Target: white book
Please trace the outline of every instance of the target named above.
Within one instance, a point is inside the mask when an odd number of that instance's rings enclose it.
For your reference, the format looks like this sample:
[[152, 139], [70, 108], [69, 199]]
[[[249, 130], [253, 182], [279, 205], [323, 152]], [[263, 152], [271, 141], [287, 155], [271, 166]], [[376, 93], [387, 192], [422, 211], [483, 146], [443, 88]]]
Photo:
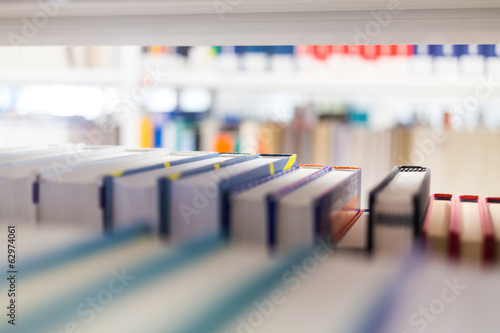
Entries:
[[452, 195], [446, 194], [433, 194], [430, 199], [426, 218], [424, 222], [423, 229], [424, 239], [426, 250], [444, 256], [448, 256], [449, 252], [449, 232], [451, 219], [452, 201]]
[[112, 186], [110, 186], [111, 194], [111, 226], [113, 229], [126, 227], [139, 223], [151, 226], [152, 230], [159, 232], [160, 221], [159, 217], [160, 213], [158, 180], [163, 177], [170, 177], [189, 172], [193, 174], [199, 172], [209, 171], [216, 167], [223, 167], [229, 164], [227, 161], [244, 160], [240, 158], [248, 155], [246, 154], [219, 154], [218, 156], [211, 158], [204, 159], [165, 168], [151, 170], [146, 172], [142, 172], [114, 178]]
[[370, 212], [368, 239], [368, 249], [382, 253], [402, 253], [413, 248], [414, 240], [420, 235], [429, 199], [430, 177], [430, 170], [424, 167], [414, 166], [396, 166], [383, 181], [370, 192], [369, 206]]
[[169, 207], [169, 214], [162, 218], [162, 224], [166, 225], [167, 230], [173, 241], [181, 241], [194, 238], [217, 235], [229, 236], [229, 219], [227, 195], [229, 190], [241, 184], [271, 175], [280, 171], [290, 169], [295, 163], [295, 154], [277, 154], [275, 155], [260, 155], [254, 159], [208, 172], [187, 177], [182, 177], [176, 180], [166, 179], [161, 180], [165, 193], [161, 204]]
[[70, 172], [71, 169], [88, 162], [98, 161], [122, 155], [123, 147], [118, 146], [112, 147], [102, 145], [101, 150], [95, 147], [87, 148], [78, 152], [68, 153], [45, 157], [40, 157], [35, 159], [13, 162], [12, 166], [4, 167], [0, 167], [0, 221], [8, 221], [12, 223], [27, 223], [32, 224], [36, 223], [37, 217], [37, 195], [38, 179], [41, 172], [47, 168], [51, 168], [57, 170], [61, 173]]
[[237, 242], [247, 242], [264, 246], [268, 245], [270, 240], [270, 232], [269, 205], [268, 196], [286, 187], [300, 183], [304, 185], [311, 176], [322, 170], [326, 171], [327, 168], [320, 166], [298, 166], [293, 168], [272, 176], [267, 177], [263, 180], [250, 185], [245, 184], [241, 187], [234, 190], [230, 196], [230, 210], [231, 240]]
[[276, 206], [274, 216], [274, 227], [276, 235], [275, 246], [278, 251], [288, 251], [303, 246], [312, 244], [319, 237], [331, 237], [333, 241], [341, 230], [359, 213], [361, 177], [361, 168], [334, 168], [329, 172], [320, 176], [297, 189], [286, 190], [282, 193], [278, 194], [275, 200]]
[[117, 159], [109, 163], [100, 163], [79, 167], [61, 176], [52, 170], [41, 173], [39, 185], [39, 216], [41, 224], [73, 224], [93, 230], [104, 230], [104, 180], [106, 176], [119, 176], [131, 170], [169, 163], [176, 163], [197, 156], [209, 156], [213, 153], [202, 152], [182, 153], [171, 153], [167, 150], [159, 149], [153, 149], [128, 157], [127, 160]]

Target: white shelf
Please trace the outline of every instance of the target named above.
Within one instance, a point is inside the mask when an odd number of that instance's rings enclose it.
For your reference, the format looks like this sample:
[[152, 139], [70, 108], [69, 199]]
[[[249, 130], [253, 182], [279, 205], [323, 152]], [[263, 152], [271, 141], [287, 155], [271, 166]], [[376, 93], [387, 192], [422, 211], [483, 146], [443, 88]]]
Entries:
[[[429, 76], [417, 77], [413, 76], [387, 77], [383, 78], [379, 76], [367, 77], [311, 76], [296, 74], [269, 74], [235, 73], [195, 72], [184, 71], [184, 72], [172, 72], [162, 81], [162, 85], [180, 88], [189, 88], [196, 87], [220, 91], [257, 92], [282, 91], [304, 93], [326, 93], [339, 96], [378, 96], [382, 95], [399, 96], [403, 95], [408, 96], [467, 96], [474, 95], [475, 89], [480, 83], [477, 78], [438, 78]], [[500, 81], [493, 84], [495, 88], [490, 99], [500, 99]]]
[[[291, 92], [308, 94], [323, 93], [339, 96], [445, 96], [466, 96], [473, 95], [476, 88], [481, 83], [476, 77], [459, 77], [409, 76], [372, 76], [368, 75], [350, 76], [335, 75], [328, 73], [307, 74], [294, 72], [280, 73], [264, 72], [260, 73], [244, 72], [228, 72], [183, 70], [169, 72], [162, 80], [161, 85], [177, 88], [203, 88], [216, 91], [243, 92], [255, 93], [277, 91]], [[12, 68], [14, 69], [1, 68], [0, 73], [0, 84], [24, 85], [29, 84], [71, 84], [94, 85], [124, 85], [127, 81], [124, 71], [119, 69], [91, 68], [64, 68], [46, 69], [40, 68], [26, 69]], [[495, 88], [489, 99], [500, 99], [500, 81], [494, 80], [493, 87]]]
[[115, 69], [93, 68], [62, 68], [48, 69], [32, 68], [20, 69], [8, 69], [2, 68], [0, 71], [0, 84], [7, 84], [21, 85], [30, 84], [70, 84], [93, 85], [119, 85], [125, 83], [123, 70]]
[[[342, 0], [215, 0], [101, 0], [60, 0], [63, 5], [35, 30], [31, 36], [24, 36], [23, 45], [235, 45], [308, 44], [412, 44], [455, 43], [500, 43], [500, 2], [493, 0]], [[27, 20], [33, 22], [32, 16], [43, 12], [39, 1], [32, 0], [18, 1], [9, 0], [0, 3], [0, 45], [13, 45], [8, 36], [15, 34], [22, 36], [22, 29]], [[384, 11], [392, 4], [399, 5], [397, 13], [393, 11], [387, 25], [382, 27], [373, 16], [373, 12]], [[367, 24], [379, 26], [379, 30], [361, 39], [359, 31], [366, 31]], [[213, 3], [224, 4], [229, 11], [219, 16]]]

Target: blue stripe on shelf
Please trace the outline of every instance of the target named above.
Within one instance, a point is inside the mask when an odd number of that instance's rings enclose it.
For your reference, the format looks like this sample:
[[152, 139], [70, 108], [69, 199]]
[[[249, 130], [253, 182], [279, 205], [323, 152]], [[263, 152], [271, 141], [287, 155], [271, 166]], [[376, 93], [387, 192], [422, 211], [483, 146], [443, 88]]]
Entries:
[[297, 250], [283, 259], [277, 264], [254, 277], [242, 285], [230, 291], [224, 296], [218, 300], [211, 303], [211, 307], [195, 316], [190, 318], [189, 322], [172, 331], [176, 333], [201, 333], [218, 332], [223, 326], [240, 313], [254, 300], [263, 296], [267, 292], [280, 283], [285, 272], [292, 269], [293, 265], [301, 261], [309, 256], [313, 255], [313, 247], [309, 246]]
[[[123, 230], [113, 233], [107, 235], [98, 239], [94, 239], [80, 244], [57, 250], [58, 251], [31, 260], [27, 260], [18, 264], [18, 271], [23, 273], [19, 275], [20, 280], [49, 269], [57, 267], [76, 260], [110, 248], [116, 247], [134, 240], [149, 233], [149, 229], [141, 226]], [[2, 280], [0, 286], [8, 282], [3, 280]]]
[[371, 305], [367, 314], [365, 314], [364, 318], [359, 318], [359, 326], [352, 332], [359, 333], [385, 333], [384, 329], [390, 319], [390, 315], [394, 312], [394, 308], [397, 306], [400, 295], [412, 274], [420, 267], [425, 258], [422, 252], [416, 251], [410, 254], [403, 262], [395, 274], [385, 285], [379, 295]]
[[[226, 243], [221, 242], [220, 237], [211, 237], [194, 241], [167, 252], [129, 268], [125, 267], [125, 273], [134, 277], [130, 284], [119, 294], [114, 294], [113, 302], [157, 279], [165, 277], [200, 259], [213, 253]], [[79, 290], [66, 297], [60, 297], [45, 305], [34, 313], [24, 313], [22, 321], [15, 325], [19, 332], [28, 333], [36, 333], [50, 329], [56, 331], [60, 331], [64, 330], [64, 326], [70, 321], [78, 321], [82, 319], [77, 317], [76, 308], [89, 297], [95, 296], [101, 290], [108, 288], [109, 280], [113, 277], [110, 272], [110, 276], [104, 280], [94, 283]], [[6, 323], [0, 327], [0, 331], [4, 332]]]

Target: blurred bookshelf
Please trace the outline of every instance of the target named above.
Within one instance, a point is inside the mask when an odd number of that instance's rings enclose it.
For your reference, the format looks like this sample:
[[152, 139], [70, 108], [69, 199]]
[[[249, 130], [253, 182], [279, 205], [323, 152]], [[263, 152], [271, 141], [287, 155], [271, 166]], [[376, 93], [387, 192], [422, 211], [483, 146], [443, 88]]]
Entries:
[[[363, 167], [363, 194], [367, 192], [394, 164], [430, 164], [440, 180], [432, 183], [433, 192], [444, 191], [448, 188], [494, 196], [496, 182], [473, 180], [455, 183], [456, 174], [445, 172], [453, 167], [455, 158], [444, 157], [462, 149], [467, 155], [485, 149], [476, 162], [490, 150], [487, 145], [498, 140], [500, 98], [500, 58], [496, 44], [445, 45], [383, 45], [219, 46], [168, 47], [164, 46], [134, 47], [91, 46], [65, 47], [29, 47], [18, 53], [7, 47], [0, 50], [3, 60], [0, 72], [0, 116], [5, 127], [5, 144], [16, 137], [18, 143], [26, 144], [38, 137], [41, 142], [88, 142], [82, 131], [98, 130], [103, 124], [113, 129], [98, 137], [101, 144], [121, 144], [132, 147], [166, 147], [172, 150], [229, 150], [239, 152], [262, 153], [299, 152], [299, 162], [333, 165], [357, 165]], [[27, 135], [40, 120], [50, 125], [52, 119], [64, 134], [53, 136], [55, 129], [48, 129], [47, 134]], [[430, 142], [431, 153], [422, 142], [436, 130], [446, 133], [446, 143]], [[462, 163], [462, 173], [472, 174], [478, 163]], [[487, 159], [498, 161], [495, 149]], [[401, 135], [407, 138], [405, 146], [400, 143]], [[498, 162], [493, 163], [490, 180]], [[458, 142], [470, 142], [460, 148]]]
[[[57, 5], [57, 11], [24, 45], [14, 45], [8, 34], [23, 28], [23, 18], [40, 10], [40, 5], [32, 1], [19, 2], [9, 1], [0, 4], [0, 59], [0, 147], [51, 143], [125, 146], [134, 154], [136, 148], [165, 148], [170, 151], [258, 154], [296, 154], [297, 164], [357, 167], [362, 168], [359, 198], [362, 209], [370, 206], [370, 191], [382, 182], [395, 165], [421, 165], [431, 170], [430, 193], [471, 194], [498, 201], [500, 182], [500, 47], [497, 31], [500, 27], [500, 4], [496, 1], [394, 1], [392, 13], [387, 1], [373, 0], [304, 2], [300, 0], [244, 1], [217, 2], [205, 1], [125, 1], [82, 1]], [[398, 291], [405, 289], [396, 283], [397, 278], [407, 281], [405, 310], [412, 311], [420, 299], [415, 293], [422, 285], [437, 288], [434, 280], [458, 274], [454, 266], [433, 261], [413, 276], [408, 265], [414, 261], [385, 266], [377, 260], [372, 273], [370, 259], [358, 256], [354, 259], [340, 256], [339, 263], [346, 264], [354, 281], [361, 281], [374, 299], [374, 287]], [[488, 295], [487, 287], [497, 292], [498, 286], [489, 273], [464, 267], [470, 285], [488, 282], [476, 295]], [[99, 200], [90, 200], [98, 217], [104, 201], [104, 177], [93, 179], [91, 185], [99, 189]], [[248, 256], [260, 257], [253, 262], [259, 269], [267, 265], [267, 257], [249, 251]], [[381, 31], [371, 36], [357, 27], [366, 27], [375, 21]], [[385, 284], [353, 278], [372, 274]], [[382, 10], [391, 14], [387, 27], [381, 24], [380, 17]], [[353, 290], [353, 284], [339, 278], [339, 289]], [[206, 271], [214, 276], [221, 272], [207, 265]], [[243, 250], [233, 261], [242, 264]], [[311, 296], [305, 293], [300, 296], [314, 303]], [[427, 283], [413, 280], [422, 275]], [[124, 170], [110, 174], [120, 178]], [[232, 260], [220, 260], [229, 268]], [[465, 304], [458, 313], [470, 311]], [[471, 296], [470, 304], [480, 304]], [[373, 332], [368, 328], [358, 332]]]

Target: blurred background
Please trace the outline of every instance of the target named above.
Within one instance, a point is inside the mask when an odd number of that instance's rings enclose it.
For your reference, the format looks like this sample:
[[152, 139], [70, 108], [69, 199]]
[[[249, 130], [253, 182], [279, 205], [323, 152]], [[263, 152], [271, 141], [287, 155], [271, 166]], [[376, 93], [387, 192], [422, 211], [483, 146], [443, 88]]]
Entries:
[[148, 46], [0, 47], [0, 146], [27, 145], [37, 143], [61, 143], [118, 144], [133, 147], [164, 147], [174, 150], [204, 150], [261, 153], [296, 152], [300, 163], [363, 167], [363, 197], [394, 165], [409, 164], [429, 166], [432, 172], [431, 193], [440, 192], [496, 196], [500, 185], [500, 51], [500, 45], [300, 45], [296, 46], [202, 46], [186, 47]]

